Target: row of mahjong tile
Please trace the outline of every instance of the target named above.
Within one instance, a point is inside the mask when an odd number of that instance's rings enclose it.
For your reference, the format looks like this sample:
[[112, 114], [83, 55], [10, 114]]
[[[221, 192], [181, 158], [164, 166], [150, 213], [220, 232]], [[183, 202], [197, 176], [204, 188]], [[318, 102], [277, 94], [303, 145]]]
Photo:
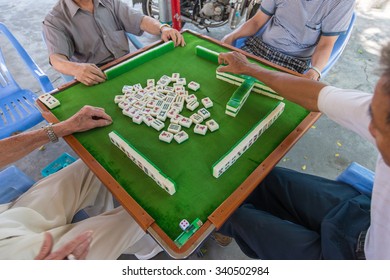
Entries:
[[274, 123], [277, 118], [281, 115], [284, 110], [285, 104], [281, 101], [276, 108], [271, 112], [262, 120], [242, 139], [238, 142], [230, 152], [226, 154], [213, 165], [213, 176], [216, 178], [220, 177], [229, 167], [233, 165], [236, 161], [246, 150], [252, 146], [262, 134], [266, 130]]
[[109, 137], [112, 143], [118, 147], [123, 152], [143, 171], [157, 183], [160, 187], [166, 191], [172, 196], [176, 191], [176, 183], [172, 179], [167, 176], [159, 169], [151, 163], [149, 159], [135, 149], [116, 132], [114, 131], [109, 133]]

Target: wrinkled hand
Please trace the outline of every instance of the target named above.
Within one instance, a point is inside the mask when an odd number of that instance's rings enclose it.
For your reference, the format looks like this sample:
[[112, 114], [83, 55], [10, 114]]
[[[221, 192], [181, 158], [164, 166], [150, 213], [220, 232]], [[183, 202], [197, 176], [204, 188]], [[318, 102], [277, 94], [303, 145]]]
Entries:
[[175, 46], [185, 46], [185, 41], [181, 33], [175, 29], [167, 26], [163, 26], [161, 30], [161, 39], [165, 42], [171, 40], [173, 41]]
[[220, 53], [218, 59], [219, 64], [224, 64], [227, 66], [223, 66], [217, 69], [221, 72], [228, 72], [236, 74], [243, 74], [249, 65], [251, 64], [246, 57], [242, 54], [238, 52], [231, 52], [227, 53]]
[[305, 76], [310, 79], [317, 81], [319, 80], [319, 76], [317, 72], [315, 70], [311, 69], [310, 69], [305, 73], [304, 74]]
[[91, 241], [92, 241], [92, 231], [87, 231], [79, 235], [69, 242], [57, 250], [52, 253], [53, 243], [53, 238], [51, 234], [45, 231], [45, 235], [43, 243], [39, 253], [35, 258], [35, 260], [59, 260], [68, 259], [68, 256], [73, 256], [71, 257], [78, 260], [81, 259], [85, 259], [88, 253]]
[[64, 120], [63, 124], [70, 132], [70, 133], [86, 131], [97, 127], [101, 127], [106, 126], [112, 123], [112, 118], [107, 114], [105, 112], [103, 108], [94, 107], [86, 105], [79, 111], [74, 115], [65, 121]]
[[96, 84], [104, 82], [106, 78], [105, 74], [101, 71], [101, 69], [94, 64], [86, 63], [78, 63], [76, 69], [76, 71], [74, 75], [76, 79], [77, 80], [82, 83], [88, 86], [96, 85]]
[[226, 44], [233, 45], [234, 39], [232, 35], [230, 34], [225, 35], [222, 39], [221, 42]]

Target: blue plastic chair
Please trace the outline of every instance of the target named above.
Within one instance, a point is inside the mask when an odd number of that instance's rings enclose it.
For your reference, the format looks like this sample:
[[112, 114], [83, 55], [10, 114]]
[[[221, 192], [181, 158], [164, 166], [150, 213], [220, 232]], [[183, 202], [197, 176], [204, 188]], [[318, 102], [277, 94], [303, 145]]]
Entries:
[[0, 172], [0, 204], [6, 203], [10, 202], [14, 200], [29, 189], [35, 182], [33, 179], [28, 176], [14, 165], [13, 165], [1, 171]]
[[[0, 172], [0, 204], [8, 203], [13, 201], [32, 187], [36, 182], [17, 167], [12, 165], [5, 169]], [[74, 223], [85, 219], [89, 217], [85, 210], [81, 209], [74, 216], [71, 222]], [[57, 162], [63, 158], [65, 154], [64, 154], [53, 162]], [[66, 155], [70, 157], [67, 153]], [[61, 166], [65, 167], [66, 165]], [[68, 165], [72, 163], [66, 164]], [[58, 169], [54, 171], [58, 171]]]
[[352, 186], [361, 193], [371, 196], [373, 187], [375, 173], [359, 164], [353, 161], [335, 180], [346, 183]]
[[[16, 82], [7, 68], [5, 59], [0, 47], [0, 139], [7, 137], [17, 132], [24, 131], [44, 120], [38, 108], [34, 104], [37, 98], [36, 94], [30, 90], [21, 88]], [[16, 50], [19, 55], [26, 64], [32, 74], [39, 82], [43, 91], [48, 92], [55, 90], [47, 76], [32, 59], [4, 24], [0, 22], [0, 35], [4, 35], [10, 42]]]
[[[356, 16], [355, 11], [352, 15], [351, 21], [347, 30], [347, 31], [342, 34], [340, 34], [334, 45], [332, 52], [327, 64], [323, 70], [322, 71], [321, 76], [324, 77], [334, 65], [337, 61], [341, 55], [347, 44], [351, 35], [355, 21], [356, 21]], [[244, 46], [245, 42], [248, 37], [242, 37], [233, 42], [233, 46], [238, 47], [236, 48], [241, 48]], [[270, 21], [268, 21], [256, 34], [256, 35], [260, 35], [265, 31], [266, 27]]]

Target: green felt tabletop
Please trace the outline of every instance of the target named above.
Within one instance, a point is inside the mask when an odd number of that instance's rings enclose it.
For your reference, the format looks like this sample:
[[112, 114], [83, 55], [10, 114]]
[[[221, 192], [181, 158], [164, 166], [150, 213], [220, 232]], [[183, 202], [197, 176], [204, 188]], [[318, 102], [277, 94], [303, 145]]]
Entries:
[[[76, 112], [85, 104], [102, 107], [115, 121], [110, 126], [76, 134], [76, 138], [142, 207], [152, 216], [160, 227], [174, 240], [180, 233], [179, 222], [184, 218], [190, 222], [199, 217], [203, 222], [248, 176], [308, 114], [306, 110], [287, 101], [284, 113], [276, 121], [243, 156], [218, 179], [212, 176], [212, 165], [244, 136], [255, 124], [272, 110], [279, 101], [256, 93], [251, 93], [238, 115], [234, 118], [225, 114], [226, 103], [238, 86], [216, 79], [215, 72], [218, 65], [196, 55], [195, 50], [198, 45], [217, 52], [228, 51], [221, 46], [190, 33], [184, 32], [186, 47], [177, 47], [137, 66], [133, 69], [92, 88], [79, 83], [54, 95], [62, 104], [51, 112], [60, 120], [64, 120]], [[144, 124], [138, 125], [121, 113], [121, 109], [114, 103], [114, 96], [121, 94], [122, 86], [140, 83], [146, 87], [146, 80], [152, 78], [157, 80], [163, 75], [170, 75], [177, 72], [188, 81], [197, 81], [200, 85], [198, 92], [188, 91], [195, 94], [199, 99], [209, 96], [215, 105], [209, 109], [211, 117], [219, 123], [220, 129], [212, 133], [208, 132], [205, 136], [195, 134], [192, 128], [183, 128], [189, 135], [189, 139], [180, 145], [174, 141], [168, 144], [158, 139], [160, 132]], [[145, 155], [168, 176], [176, 182], [177, 192], [172, 196], [160, 189], [156, 183], [139, 169], [126, 155], [110, 142], [108, 135], [113, 129], [117, 132]], [[182, 115], [189, 117], [194, 112], [184, 109]], [[169, 123], [168, 119], [165, 123], [165, 130]]]

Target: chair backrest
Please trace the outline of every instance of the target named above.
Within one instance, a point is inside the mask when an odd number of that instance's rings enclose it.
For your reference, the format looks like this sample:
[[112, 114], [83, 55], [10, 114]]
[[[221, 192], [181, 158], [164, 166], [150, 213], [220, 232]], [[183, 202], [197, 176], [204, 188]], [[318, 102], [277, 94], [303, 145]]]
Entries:
[[[347, 31], [342, 34], [340, 34], [333, 47], [331, 55], [325, 67], [322, 71], [321, 75], [324, 77], [334, 65], [337, 61], [341, 55], [347, 44], [352, 32], [354, 24], [356, 20], [356, 15], [354, 11], [348, 28]], [[234, 46], [238, 48], [242, 48], [244, 46], [245, 42], [248, 37], [242, 37], [233, 42], [233, 46]], [[256, 36], [258, 36], [262, 34], [265, 30], [270, 21], [268, 21], [264, 26], [257, 31]]]
[[0, 172], [0, 204], [7, 203], [12, 201], [18, 197], [30, 188], [35, 182], [33, 179], [28, 176], [18, 168], [16, 166], [12, 165], [1, 171]]
[[[0, 22], [0, 34], [3, 34], [9, 41], [13, 46], [27, 66], [30, 71], [40, 84], [43, 92], [50, 92], [54, 89], [48, 77], [33, 60], [22, 46], [4, 24]], [[6, 68], [4, 58], [3, 60], [4, 64], [1, 66]], [[11, 78], [9, 74], [8, 78]]]
[[322, 71], [322, 77], [324, 77], [334, 65], [340, 57], [346, 46], [352, 33], [353, 27], [356, 20], [356, 16], [355, 11], [352, 15], [351, 21], [348, 28], [346, 32], [342, 34], [340, 34], [333, 47], [332, 52], [327, 64], [323, 70]]
[[0, 46], [0, 85], [1, 97], [5, 97], [11, 94], [16, 91], [20, 90], [19, 86], [14, 79], [6, 66], [4, 57]]
[[[6, 60], [0, 48], [0, 139], [10, 136], [14, 133], [26, 130], [44, 120], [41, 114], [35, 104], [38, 95], [27, 89], [21, 89], [12, 76], [6, 65]], [[0, 22], [0, 35], [4, 35], [10, 42], [29, 69], [32, 74], [39, 82], [43, 91], [48, 93], [54, 89], [49, 79], [32, 59], [3, 23]]]

